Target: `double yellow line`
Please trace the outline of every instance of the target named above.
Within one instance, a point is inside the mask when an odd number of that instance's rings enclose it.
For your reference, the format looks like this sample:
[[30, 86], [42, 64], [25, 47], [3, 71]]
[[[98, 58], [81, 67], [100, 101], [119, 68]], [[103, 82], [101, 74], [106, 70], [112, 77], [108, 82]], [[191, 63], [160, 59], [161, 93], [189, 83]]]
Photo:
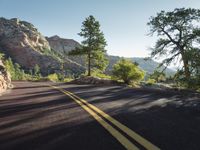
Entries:
[[160, 150], [160, 148], [159, 148], [147, 140], [142, 137], [138, 134], [112, 117], [107, 114], [95, 106], [91, 104], [72, 93], [61, 88], [54, 86], [48, 85], [60, 91], [71, 98], [85, 110], [98, 122], [114, 137], [128, 150], [139, 150], [139, 148], [135, 145], [126, 137], [122, 134], [119, 131], [109, 124], [110, 123], [121, 130], [121, 132], [125, 133], [127, 135], [142, 146], [148, 150]]

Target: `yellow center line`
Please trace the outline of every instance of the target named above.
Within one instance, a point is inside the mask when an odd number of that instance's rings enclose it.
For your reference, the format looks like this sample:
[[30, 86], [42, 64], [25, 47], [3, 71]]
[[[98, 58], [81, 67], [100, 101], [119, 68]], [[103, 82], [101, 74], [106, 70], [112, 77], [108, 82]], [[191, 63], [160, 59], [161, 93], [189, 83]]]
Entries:
[[72, 93], [68, 91], [65, 92], [67, 92], [71, 95], [78, 99], [85, 104], [100, 114], [106, 119], [112, 123], [117, 127], [121, 129], [122, 131], [128, 135], [133, 139], [136, 141], [148, 150], [160, 150], [160, 148], [159, 148], [141, 136], [118, 121], [98, 108], [84, 100], [85, 99], [82, 99]]
[[49, 85], [50, 86], [60, 91], [71, 98], [77, 103], [92, 116], [93, 116], [93, 118], [101, 124], [110, 134], [114, 137], [128, 150], [139, 150], [139, 148], [138, 148], [124, 136], [117, 130], [114, 128], [109, 124], [105, 121], [104, 121], [102, 117], [97, 114], [91, 109], [81, 101], [70, 93], [69, 92], [62, 89], [58, 87]]

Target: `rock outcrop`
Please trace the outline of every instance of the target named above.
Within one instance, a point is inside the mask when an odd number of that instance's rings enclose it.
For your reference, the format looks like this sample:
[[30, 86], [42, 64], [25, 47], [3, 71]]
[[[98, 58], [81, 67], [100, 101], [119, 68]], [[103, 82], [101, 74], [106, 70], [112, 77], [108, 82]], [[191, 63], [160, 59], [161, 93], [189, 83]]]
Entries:
[[11, 82], [10, 74], [7, 72], [6, 71], [5, 67], [0, 59], [0, 94], [5, 91], [9, 88], [11, 88], [12, 87]]
[[72, 39], [68, 39], [62, 38], [57, 35], [54, 36], [45, 38], [48, 40], [48, 41], [51, 48], [54, 49], [54, 50], [62, 55], [66, 55], [64, 56], [71, 60], [77, 63], [82, 65], [82, 67], [85, 63], [85, 59], [84, 56], [68, 56], [67, 53], [72, 50], [73, 50], [77, 47], [78, 47], [82, 46], [76, 41]]
[[78, 42], [72, 39], [67, 39], [61, 38], [57, 35], [50, 37], [46, 37], [47, 41], [48, 39], [49, 44], [51, 47], [52, 48], [58, 52], [64, 54], [62, 53], [66, 53], [76, 48], [77, 47], [81, 46], [80, 45]]
[[[9, 57], [11, 57], [14, 62], [19, 64], [26, 70], [28, 70], [33, 69], [36, 64], [38, 64], [39, 65], [41, 69], [41, 73], [45, 75], [50, 73], [59, 72], [61, 68], [62, 64], [60, 59], [53, 54], [54, 53], [51, 48], [48, 41], [46, 39], [32, 24], [24, 21], [20, 21], [20, 20], [16, 18], [10, 19], [0, 18], [0, 51], [2, 51]], [[68, 61], [66, 62], [65, 63], [65, 69], [66, 69], [70, 70], [72, 66], [74, 70], [79, 70], [79, 71], [84, 69], [82, 66], [72, 61]]]

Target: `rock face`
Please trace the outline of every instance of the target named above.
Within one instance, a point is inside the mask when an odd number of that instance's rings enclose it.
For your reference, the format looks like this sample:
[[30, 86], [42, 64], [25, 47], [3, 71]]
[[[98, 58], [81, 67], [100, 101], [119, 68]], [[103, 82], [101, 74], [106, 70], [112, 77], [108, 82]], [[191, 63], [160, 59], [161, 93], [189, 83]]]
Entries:
[[11, 88], [12, 87], [11, 82], [10, 74], [7, 72], [6, 71], [4, 66], [1, 60], [0, 61], [0, 94], [9, 88]]
[[81, 46], [80, 45], [78, 42], [72, 39], [68, 39], [60, 38], [59, 36], [55, 35], [56, 36], [48, 37], [47, 36], [47, 41], [48, 39], [49, 44], [51, 47], [52, 48], [58, 52], [63, 53], [61, 54], [66, 53], [76, 48], [77, 47]]
[[[47, 74], [59, 71], [62, 65], [61, 61], [56, 57], [53, 56], [51, 48], [48, 41], [46, 39], [32, 24], [15, 18], [11, 19], [0, 18], [0, 51], [4, 51], [2, 52], [13, 59], [13, 61], [19, 64], [26, 70], [28, 70], [33, 69], [36, 64], [40, 66], [42, 74]], [[69, 65], [65, 65], [66, 69], [72, 69], [69, 67], [74, 66], [78, 71], [81, 66], [76, 63], [72, 62], [74, 61], [69, 62], [68, 60]], [[83, 70], [83, 66], [81, 69]], [[64, 63], [67, 64], [67, 62]]]
[[77, 47], [78, 47], [82, 46], [76, 41], [72, 39], [67, 39], [61, 38], [57, 35], [51, 37], [47, 37], [47, 39], [51, 48], [54, 49], [54, 50], [62, 55], [66, 55], [64, 56], [71, 60], [77, 63], [82, 65], [82, 67], [85, 63], [85, 58], [82, 56], [67, 56], [67, 53], [72, 50], [73, 50]]

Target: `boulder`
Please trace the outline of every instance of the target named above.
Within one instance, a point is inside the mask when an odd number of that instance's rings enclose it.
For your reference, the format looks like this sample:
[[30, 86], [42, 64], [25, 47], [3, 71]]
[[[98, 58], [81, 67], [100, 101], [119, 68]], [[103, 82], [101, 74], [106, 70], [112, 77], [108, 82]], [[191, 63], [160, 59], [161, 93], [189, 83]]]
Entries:
[[0, 94], [7, 90], [7, 89], [12, 87], [10, 75], [8, 72], [6, 72], [5, 66], [3, 64], [1, 60], [0, 61]]

